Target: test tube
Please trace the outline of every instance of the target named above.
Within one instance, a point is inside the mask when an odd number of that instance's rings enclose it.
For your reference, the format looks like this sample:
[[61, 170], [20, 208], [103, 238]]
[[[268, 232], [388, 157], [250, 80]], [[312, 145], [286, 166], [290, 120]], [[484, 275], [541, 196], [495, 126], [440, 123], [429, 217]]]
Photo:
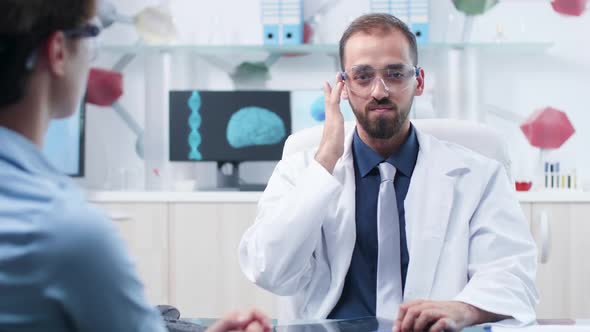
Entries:
[[549, 163], [547, 162], [545, 162], [545, 188], [546, 190], [549, 186]]

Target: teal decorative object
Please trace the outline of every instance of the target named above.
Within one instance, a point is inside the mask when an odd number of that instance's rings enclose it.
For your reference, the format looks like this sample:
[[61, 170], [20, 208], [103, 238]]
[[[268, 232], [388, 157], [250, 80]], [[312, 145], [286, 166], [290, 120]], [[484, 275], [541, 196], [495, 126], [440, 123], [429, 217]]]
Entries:
[[202, 120], [201, 116], [199, 112], [201, 107], [201, 98], [200, 94], [196, 91], [194, 91], [188, 101], [188, 105], [191, 110], [191, 114], [188, 120], [188, 124], [191, 130], [188, 140], [190, 149], [189, 158], [191, 160], [203, 160], [202, 155], [199, 150], [202, 140], [199, 130]]
[[483, 14], [497, 4], [498, 4], [499, 0], [452, 0], [454, 5], [456, 9], [470, 16], [475, 15], [479, 15]]
[[229, 121], [226, 134], [228, 142], [235, 149], [255, 146], [277, 144], [286, 137], [286, 130], [284, 122], [276, 113], [260, 107], [246, 107], [241, 109], [232, 115]]

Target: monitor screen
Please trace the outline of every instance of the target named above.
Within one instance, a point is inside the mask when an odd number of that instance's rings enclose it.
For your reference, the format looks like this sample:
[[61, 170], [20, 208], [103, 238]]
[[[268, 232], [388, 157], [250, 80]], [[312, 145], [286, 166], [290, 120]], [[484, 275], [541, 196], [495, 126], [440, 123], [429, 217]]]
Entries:
[[[325, 103], [324, 94], [321, 89], [316, 89], [314, 90], [296, 90], [291, 92], [292, 131], [294, 133], [298, 131], [323, 124], [325, 119]], [[354, 114], [347, 99], [346, 100], [342, 99], [340, 103], [340, 110], [345, 121], [351, 121], [355, 120]]]
[[266, 161], [280, 160], [284, 144], [291, 131], [290, 93], [286, 91], [171, 91], [169, 108], [170, 156], [170, 161], [216, 161], [221, 162]]
[[80, 177], [84, 175], [84, 127], [85, 107], [83, 102], [75, 114], [68, 118], [51, 121], [44, 141], [43, 153], [58, 170], [69, 176]]

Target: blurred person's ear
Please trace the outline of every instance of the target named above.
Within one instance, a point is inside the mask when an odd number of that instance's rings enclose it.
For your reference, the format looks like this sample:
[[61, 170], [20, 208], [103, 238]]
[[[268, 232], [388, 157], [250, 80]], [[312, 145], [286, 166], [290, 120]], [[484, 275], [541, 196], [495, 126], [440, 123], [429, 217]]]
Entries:
[[55, 32], [50, 35], [45, 44], [44, 50], [46, 62], [48, 68], [51, 73], [56, 76], [61, 77], [65, 76], [66, 70], [66, 62], [72, 51], [68, 47], [67, 43], [68, 43], [67, 39], [63, 33], [64, 32]]

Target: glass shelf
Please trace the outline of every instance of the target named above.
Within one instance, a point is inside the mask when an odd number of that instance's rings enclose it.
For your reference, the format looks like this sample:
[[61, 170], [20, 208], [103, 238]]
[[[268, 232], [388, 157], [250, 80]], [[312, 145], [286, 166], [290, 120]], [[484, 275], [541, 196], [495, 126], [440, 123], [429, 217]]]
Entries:
[[[280, 45], [276, 46], [258, 45], [234, 45], [230, 46], [226, 45], [105, 45], [100, 49], [108, 53], [137, 54], [170, 53], [190, 53], [198, 55], [215, 56], [240, 55], [260, 54], [277, 55], [323, 55], [334, 56], [338, 55], [338, 45], [328, 44], [319, 45], [313, 44], [304, 44], [302, 45]], [[497, 42], [493, 43], [431, 43], [419, 45], [419, 53], [427, 53], [450, 50], [465, 50], [467, 49], [481, 51], [487, 53], [528, 54], [541, 54], [552, 47], [554, 43], [548, 42]]]

